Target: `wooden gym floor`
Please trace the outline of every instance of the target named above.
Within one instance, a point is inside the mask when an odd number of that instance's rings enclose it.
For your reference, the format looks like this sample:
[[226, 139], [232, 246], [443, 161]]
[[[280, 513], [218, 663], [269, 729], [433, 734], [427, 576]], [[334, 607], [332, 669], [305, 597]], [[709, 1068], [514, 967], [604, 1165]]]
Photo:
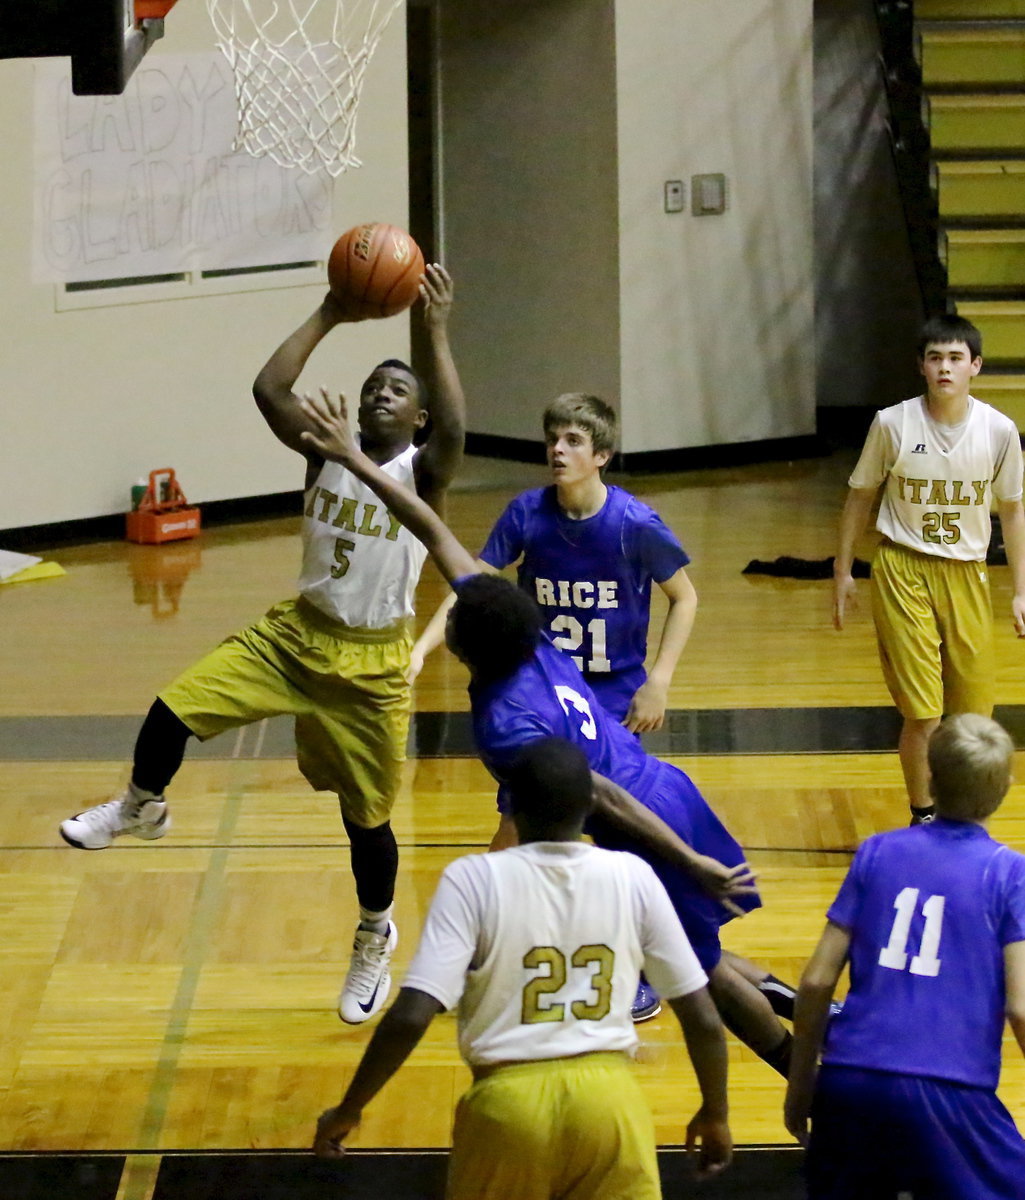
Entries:
[[[333, 1011], [357, 914], [344, 839], [333, 797], [310, 793], [293, 764], [288, 726], [272, 721], [192, 750], [171, 791], [174, 829], [157, 844], [126, 840], [104, 853], [75, 852], [55, 832], [62, 817], [108, 797], [124, 783], [136, 727], [155, 690], [222, 637], [293, 591], [299, 556], [296, 519], [213, 528], [196, 541], [149, 548], [120, 542], [61, 549], [53, 554], [67, 577], [0, 588], [4, 633], [0, 649], [0, 907], [3, 913], [0, 1072], [0, 1152], [129, 1152], [117, 1195], [124, 1200], [149, 1200], [162, 1151], [297, 1150], [309, 1144], [316, 1114], [337, 1099], [370, 1031], [341, 1025]], [[905, 803], [893, 743], [896, 725], [882, 684], [865, 600], [843, 634], [831, 630], [829, 583], [741, 574], [746, 563], [785, 555], [814, 560], [828, 557], [851, 459], [841, 454], [820, 460], [622, 480], [664, 515], [690, 554], [700, 613], [671, 690], [671, 727], [649, 745], [690, 773], [749, 853], [760, 874], [765, 909], [725, 928], [724, 944], [793, 981], [801, 971], [853, 849], [864, 836], [905, 822]], [[444, 650], [432, 657], [417, 687], [414, 748], [394, 822], [400, 845], [396, 978], [401, 979], [439, 872], [455, 856], [484, 849], [494, 826], [493, 786], [467, 746], [465, 672]], [[370, 1110], [352, 1145], [365, 1148], [446, 1147], [455, 1099], [469, 1078], [456, 1053], [453, 1018], [445, 1016]], [[678, 1144], [697, 1101], [693, 1080], [671, 1014], [642, 1025], [638, 1071], [655, 1113], [660, 1143]], [[474, 552], [512, 493], [545, 480], [541, 468], [471, 458], [448, 509], [451, 523]], [[785, 1144], [780, 1078], [731, 1038], [732, 1128], [739, 1145]], [[1019, 740], [1025, 704], [1025, 649], [1010, 627], [1007, 567], [992, 569], [998, 635], [1000, 712]], [[995, 836], [1025, 851], [1025, 792], [1019, 784], [992, 825]], [[1024, 1116], [1025, 1067], [1011, 1044], [1001, 1093], [1017, 1117]], [[422, 621], [444, 594], [430, 565], [419, 590]]]

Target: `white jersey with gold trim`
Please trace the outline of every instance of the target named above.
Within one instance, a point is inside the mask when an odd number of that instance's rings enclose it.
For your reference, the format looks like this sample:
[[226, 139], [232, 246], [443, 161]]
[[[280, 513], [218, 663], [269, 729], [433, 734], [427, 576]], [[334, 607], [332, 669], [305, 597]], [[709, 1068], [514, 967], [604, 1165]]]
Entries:
[[991, 536], [990, 513], [993, 501], [1014, 501], [1022, 497], [1023, 464], [1018, 431], [1010, 418], [970, 395], [967, 418], [956, 427], [944, 426], [930, 418], [922, 395], [877, 412], [861, 455], [848, 483], [854, 488], [873, 489], [886, 481], [876, 527], [888, 539], [918, 552], [965, 561], [985, 560]]
[[425, 991], [447, 1009], [459, 1004], [459, 1048], [470, 1066], [573, 1056], [598, 1051], [634, 1051], [637, 1039], [630, 1013], [641, 965], [660, 996], [669, 1000], [698, 990], [708, 982], [663, 888], [649, 865], [629, 853], [608, 851], [580, 842], [547, 842], [458, 859], [444, 871], [403, 986]]
[[[426, 548], [395, 519], [372, 490], [339, 463], [325, 462], [313, 486], [306, 493], [303, 526], [303, 561], [299, 584], [300, 594], [331, 618], [355, 627], [383, 628], [412, 615], [415, 589], [426, 555]], [[415, 487], [413, 463], [417, 448], [411, 446], [380, 468], [412, 491]]]

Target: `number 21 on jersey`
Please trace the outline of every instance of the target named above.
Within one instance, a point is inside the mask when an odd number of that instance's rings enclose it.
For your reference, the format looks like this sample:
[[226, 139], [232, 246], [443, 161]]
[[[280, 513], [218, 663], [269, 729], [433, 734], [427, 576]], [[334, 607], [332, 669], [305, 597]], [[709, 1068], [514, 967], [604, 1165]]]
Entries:
[[612, 664], [607, 656], [606, 633], [606, 620], [598, 618], [589, 620], [585, 625], [574, 616], [565, 614], [557, 617], [549, 624], [553, 636], [553, 643], [557, 648], [571, 656], [582, 672], [595, 673], [612, 671]]
[[881, 966], [900, 971], [909, 969], [911, 974], [933, 977], [938, 975], [941, 963], [938, 955], [945, 903], [945, 897], [941, 895], [930, 895], [921, 906], [925, 922], [918, 953], [911, 957], [908, 967], [908, 945], [911, 923], [918, 905], [919, 889], [906, 886], [893, 901], [896, 912], [887, 945], [880, 952], [878, 961]]

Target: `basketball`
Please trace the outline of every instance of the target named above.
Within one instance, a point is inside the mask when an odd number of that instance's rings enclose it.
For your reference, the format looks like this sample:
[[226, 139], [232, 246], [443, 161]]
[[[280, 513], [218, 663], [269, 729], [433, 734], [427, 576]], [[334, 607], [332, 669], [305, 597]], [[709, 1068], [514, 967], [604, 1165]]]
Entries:
[[327, 270], [330, 290], [339, 300], [354, 302], [361, 317], [370, 318], [388, 317], [409, 308], [418, 297], [420, 279], [424, 272], [424, 259], [419, 247], [409, 234], [397, 227], [386, 223], [366, 223], [350, 229], [340, 236], [331, 250]]

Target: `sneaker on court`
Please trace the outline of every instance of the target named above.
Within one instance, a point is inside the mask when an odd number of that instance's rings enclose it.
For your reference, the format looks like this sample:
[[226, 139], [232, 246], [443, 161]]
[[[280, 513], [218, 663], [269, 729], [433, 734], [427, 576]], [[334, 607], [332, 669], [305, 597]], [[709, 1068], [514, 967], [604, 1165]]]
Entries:
[[661, 1004], [658, 995], [645, 979], [641, 979], [631, 1008], [631, 1016], [634, 1023], [641, 1023], [658, 1015], [661, 1010]]
[[135, 797], [128, 788], [122, 794], [109, 801], [86, 810], [62, 822], [59, 830], [63, 839], [73, 847], [88, 850], [96, 850], [108, 847], [114, 839], [125, 834], [151, 841], [163, 837], [171, 825], [166, 800], [142, 800]]
[[374, 1016], [385, 1004], [391, 989], [390, 960], [397, 943], [397, 928], [390, 922], [387, 936], [357, 927], [350, 964], [338, 1001], [338, 1012], [343, 1021], [350, 1024], [359, 1024]]
[[933, 805], [926, 808], [916, 808], [912, 805], [911, 810], [911, 818], [909, 824], [911, 827], [932, 822], [935, 818], [935, 811]]

